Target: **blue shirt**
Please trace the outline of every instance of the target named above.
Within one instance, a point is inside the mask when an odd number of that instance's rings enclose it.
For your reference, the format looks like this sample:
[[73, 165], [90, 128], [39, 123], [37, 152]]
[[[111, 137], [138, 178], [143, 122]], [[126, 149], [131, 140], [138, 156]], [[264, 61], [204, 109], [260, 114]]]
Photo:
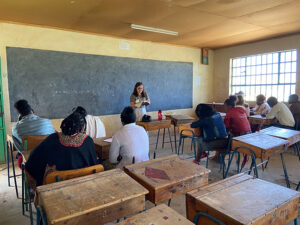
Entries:
[[12, 135], [14, 140], [14, 144], [18, 151], [23, 151], [22, 142], [22, 137], [26, 135], [48, 135], [54, 133], [55, 131], [52, 124], [50, 120], [48, 119], [41, 118], [33, 114], [28, 114], [30, 115], [25, 116], [13, 126], [12, 131]]
[[204, 118], [192, 123], [191, 126], [193, 128], [198, 128], [198, 127], [202, 128], [203, 132], [203, 137], [204, 141], [208, 142], [217, 139], [221, 139], [227, 137], [227, 134], [225, 126], [222, 118], [219, 112], [213, 115], [214, 116]]

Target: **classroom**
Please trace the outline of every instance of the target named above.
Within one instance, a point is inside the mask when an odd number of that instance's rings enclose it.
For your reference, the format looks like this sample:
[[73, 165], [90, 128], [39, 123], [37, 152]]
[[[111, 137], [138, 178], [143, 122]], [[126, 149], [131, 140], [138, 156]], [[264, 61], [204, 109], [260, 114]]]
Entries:
[[299, 20], [300, 0], [102, 0], [0, 1], [0, 219], [0, 225], [66, 224], [175, 225], [179, 224], [218, 225], [256, 224], [297, 225], [300, 218], [300, 145], [300, 78], [298, 54], [300, 50], [300, 24]]

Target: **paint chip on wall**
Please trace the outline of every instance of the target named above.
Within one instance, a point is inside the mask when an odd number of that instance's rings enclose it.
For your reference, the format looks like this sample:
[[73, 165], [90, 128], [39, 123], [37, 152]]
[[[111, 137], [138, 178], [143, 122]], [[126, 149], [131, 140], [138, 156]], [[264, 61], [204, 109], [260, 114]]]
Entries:
[[196, 76], [196, 85], [197, 87], [200, 86], [200, 76]]
[[129, 43], [124, 41], [120, 41], [119, 44], [119, 48], [122, 50], [130, 50], [130, 44]]

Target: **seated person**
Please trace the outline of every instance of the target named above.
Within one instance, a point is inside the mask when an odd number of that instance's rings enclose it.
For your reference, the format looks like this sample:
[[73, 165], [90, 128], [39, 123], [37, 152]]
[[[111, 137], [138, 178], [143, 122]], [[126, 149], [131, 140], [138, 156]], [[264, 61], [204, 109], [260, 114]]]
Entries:
[[226, 117], [225, 115], [224, 121], [226, 128], [231, 132], [233, 136], [239, 136], [244, 134], [251, 133], [251, 130], [249, 122], [247, 118], [247, 113], [245, 109], [241, 107], [235, 107], [235, 102], [231, 99], [227, 99], [224, 103], [225, 108], [226, 112]]
[[90, 137], [82, 132], [85, 124], [84, 119], [80, 114], [75, 112], [62, 121], [61, 126], [61, 132], [52, 134], [46, 138], [43, 142], [32, 151], [25, 165], [25, 171], [27, 175], [27, 182], [30, 187], [35, 190], [35, 187], [43, 184], [43, 180], [49, 173], [57, 170], [61, 171], [66, 170], [78, 169], [90, 166], [96, 165], [97, 161], [94, 143]]
[[250, 116], [250, 110], [249, 105], [244, 102], [244, 99], [242, 95], [237, 95], [236, 107], [240, 107], [244, 109], [245, 109], [247, 116]]
[[203, 153], [207, 151], [212, 151], [216, 149], [222, 149], [226, 148], [228, 143], [226, 130], [224, 124], [223, 120], [220, 114], [216, 112], [213, 108], [208, 105], [204, 104], [199, 104], [197, 107], [195, 112], [199, 119], [198, 121], [192, 123], [191, 126], [193, 128], [202, 128], [203, 132], [203, 137], [198, 137], [198, 149], [196, 158], [196, 162], [199, 162]]
[[294, 94], [292, 95], [290, 95], [289, 98], [288, 103], [291, 104], [290, 109], [290, 110], [292, 113], [294, 117], [295, 121], [296, 122], [298, 123], [298, 127], [299, 127], [300, 121], [300, 103], [298, 99], [298, 95]]
[[105, 127], [103, 123], [100, 119], [100, 118], [96, 116], [88, 115], [86, 111], [83, 107], [79, 106], [73, 111], [79, 113], [85, 118], [86, 124], [85, 129], [85, 133], [91, 137], [92, 138], [96, 138], [105, 137], [106, 135]]
[[231, 100], [236, 104], [238, 100], [237, 95], [230, 95], [229, 98]]
[[272, 119], [276, 118], [279, 122], [279, 124], [274, 124], [271, 126], [276, 126], [284, 128], [290, 128], [295, 126], [295, 121], [293, 115], [290, 110], [284, 103], [278, 102], [277, 98], [273, 97], [269, 97], [271, 98], [268, 98], [267, 103], [270, 105], [271, 109], [267, 115], [266, 116], [267, 119]]
[[38, 117], [40, 116], [35, 115], [33, 110], [26, 100], [18, 100], [14, 105], [15, 109], [17, 110], [19, 114], [18, 121], [12, 128], [12, 136], [14, 140], [14, 144], [18, 151], [23, 151], [22, 142], [22, 138], [23, 136], [32, 135], [48, 135], [54, 133], [55, 131], [52, 124], [50, 120], [42, 118]]
[[256, 97], [256, 105], [254, 109], [253, 110], [253, 114], [256, 115], [265, 115], [270, 111], [270, 107], [268, 103], [266, 101], [266, 97], [263, 95], [261, 94]]
[[149, 138], [144, 128], [135, 124], [136, 118], [136, 114], [134, 108], [130, 106], [124, 108], [121, 114], [121, 120], [123, 127], [113, 136], [112, 143], [110, 149], [109, 161], [114, 164], [118, 163], [116, 167], [123, 169], [124, 165], [132, 164], [134, 156], [135, 160], [135, 164], [136, 163], [149, 160]]

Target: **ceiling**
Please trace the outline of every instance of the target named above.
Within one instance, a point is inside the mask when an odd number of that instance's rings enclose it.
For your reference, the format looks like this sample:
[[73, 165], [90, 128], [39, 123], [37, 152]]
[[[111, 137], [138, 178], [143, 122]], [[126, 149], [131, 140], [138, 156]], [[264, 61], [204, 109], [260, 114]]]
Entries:
[[[49, 27], [100, 34], [129, 39], [133, 39], [197, 47], [219, 48], [249, 42], [300, 32], [300, 0], [0, 0], [0, 20], [5, 21]], [[170, 30], [179, 32], [179, 36], [174, 36], [130, 29], [130, 23]]]

